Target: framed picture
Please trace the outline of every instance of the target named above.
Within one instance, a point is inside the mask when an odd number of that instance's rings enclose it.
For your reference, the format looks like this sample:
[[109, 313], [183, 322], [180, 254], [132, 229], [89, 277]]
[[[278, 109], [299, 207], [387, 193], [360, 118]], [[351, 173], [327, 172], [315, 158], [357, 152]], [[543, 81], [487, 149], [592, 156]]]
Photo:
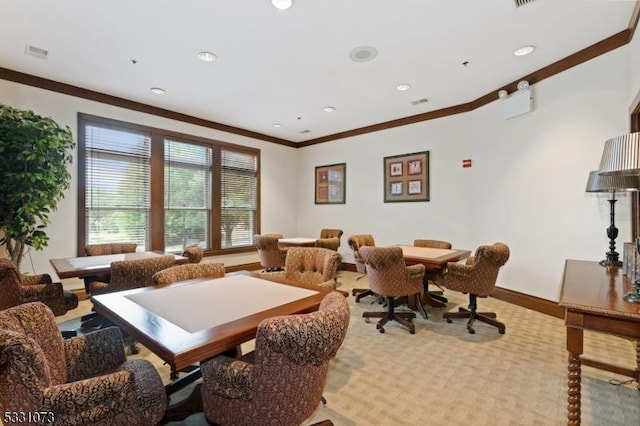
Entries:
[[346, 200], [346, 163], [341, 163], [332, 165], [320, 166], [315, 167], [315, 204], [345, 204]]
[[384, 202], [400, 202], [423, 201], [429, 201], [429, 151], [385, 157], [383, 161], [384, 169]]

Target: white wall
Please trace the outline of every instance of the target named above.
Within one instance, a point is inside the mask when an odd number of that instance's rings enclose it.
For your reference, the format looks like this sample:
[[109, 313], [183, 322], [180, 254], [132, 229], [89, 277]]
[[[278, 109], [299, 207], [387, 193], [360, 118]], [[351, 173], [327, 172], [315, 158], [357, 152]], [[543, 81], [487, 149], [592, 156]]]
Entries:
[[[299, 178], [301, 196], [298, 201], [298, 229], [301, 236], [316, 236], [321, 228], [341, 228], [344, 232], [340, 251], [345, 261], [353, 263], [353, 257], [346, 242], [348, 236], [355, 234], [373, 233], [377, 245], [411, 244], [415, 238], [431, 238], [451, 240], [456, 246], [464, 247], [471, 243], [469, 234], [472, 206], [470, 171], [461, 167], [461, 160], [470, 156], [470, 123], [467, 115], [457, 115], [440, 119], [312, 146], [302, 149], [299, 156], [301, 174]], [[430, 202], [384, 203], [383, 198], [384, 184], [383, 157], [411, 153], [429, 150], [430, 156]], [[346, 195], [346, 205], [314, 205], [314, 167], [343, 162], [347, 164]]]
[[[297, 149], [278, 145], [167, 119], [35, 88], [2, 80], [0, 80], [0, 102], [17, 108], [30, 109], [38, 114], [51, 117], [63, 126], [68, 125], [71, 129], [77, 142], [77, 113], [80, 112], [189, 134], [261, 149], [261, 225], [264, 232], [283, 232], [289, 235], [296, 234], [296, 213], [294, 209], [298, 194], [295, 176], [295, 168]], [[74, 163], [71, 168], [72, 179], [71, 188], [65, 193], [65, 197], [59, 204], [58, 209], [50, 217], [53, 223], [45, 229], [50, 239], [48, 247], [42, 251], [31, 250], [22, 265], [23, 272], [41, 273], [47, 272], [55, 276], [48, 259], [75, 256], [77, 252], [76, 246], [77, 236], [77, 148], [74, 154]], [[229, 266], [259, 261], [256, 253], [221, 256], [214, 259]]]
[[[608, 249], [606, 232], [609, 222], [609, 211], [605, 196], [584, 193], [588, 172], [598, 168], [605, 139], [628, 131], [629, 72], [628, 67], [629, 48], [622, 48], [536, 84], [533, 88], [535, 106], [532, 113], [505, 121], [499, 100], [472, 112], [304, 148], [299, 156], [301, 168], [298, 207], [298, 234], [313, 236], [323, 227], [339, 227], [345, 231], [341, 251], [346, 261], [354, 261], [345, 240], [354, 233], [372, 233], [378, 246], [411, 242], [415, 238], [432, 238], [448, 240], [456, 247], [474, 250], [479, 245], [502, 241], [511, 247], [512, 257], [499, 276], [498, 286], [551, 300], [558, 300], [564, 262], [568, 258], [601, 260]], [[430, 150], [431, 201], [423, 203], [383, 203], [383, 156]], [[347, 162], [347, 203], [343, 205], [313, 205], [313, 174], [315, 166]], [[618, 246], [630, 239], [629, 198], [620, 195], [617, 205]], [[474, 161], [471, 169], [463, 169], [461, 163], [467, 157]]]

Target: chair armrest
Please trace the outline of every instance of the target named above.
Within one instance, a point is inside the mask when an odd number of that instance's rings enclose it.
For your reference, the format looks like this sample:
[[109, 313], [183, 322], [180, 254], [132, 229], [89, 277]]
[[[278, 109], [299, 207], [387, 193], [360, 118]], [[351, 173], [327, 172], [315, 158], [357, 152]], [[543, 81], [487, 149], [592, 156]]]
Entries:
[[406, 267], [407, 275], [407, 279], [410, 281], [416, 280], [420, 280], [421, 283], [425, 273], [425, 266], [421, 264], [414, 264], [416, 265], [411, 265]]
[[320, 283], [314, 285], [325, 288], [330, 288], [335, 290], [337, 286], [336, 280], [335, 279], [331, 279]]
[[111, 423], [118, 423], [113, 420], [125, 421], [140, 417], [135, 388], [133, 373], [129, 371], [119, 371], [114, 373], [85, 380], [52, 386], [44, 389], [42, 406], [41, 411], [56, 413], [55, 424], [107, 424], [109, 419]]
[[203, 395], [210, 391], [221, 396], [232, 399], [240, 399], [250, 400], [252, 396], [252, 382], [253, 364], [240, 360], [223, 356], [218, 356], [203, 362], [201, 366], [203, 380], [206, 391]]
[[21, 275], [21, 279], [23, 286], [29, 286], [39, 284], [43, 284], [52, 283], [52, 277], [48, 274], [39, 274], [35, 275]]
[[33, 284], [22, 287], [22, 293], [23, 303], [38, 301], [45, 303], [45, 300], [63, 299], [63, 289], [61, 283], [46, 283], [44, 284]]
[[68, 381], [73, 381], [80, 380], [108, 372], [117, 368], [126, 361], [126, 356], [121, 331], [116, 327], [109, 327], [62, 341], [64, 344]]
[[446, 272], [444, 276], [445, 279], [454, 279], [463, 278], [465, 279], [470, 277], [472, 273], [472, 265], [463, 264], [459, 263], [449, 263]]

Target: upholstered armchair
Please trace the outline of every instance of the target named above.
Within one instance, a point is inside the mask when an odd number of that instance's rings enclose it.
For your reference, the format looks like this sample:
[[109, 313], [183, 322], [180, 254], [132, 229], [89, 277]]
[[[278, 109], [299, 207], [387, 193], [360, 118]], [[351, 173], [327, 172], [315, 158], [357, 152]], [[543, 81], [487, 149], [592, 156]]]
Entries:
[[288, 250], [286, 259], [284, 277], [290, 280], [306, 284], [316, 285], [321, 287], [336, 288], [336, 282], [337, 268], [341, 263], [342, 257], [338, 252], [324, 248], [312, 247], [293, 247]]
[[[395, 312], [395, 297], [412, 296], [421, 299], [423, 288], [423, 282], [425, 267], [421, 264], [406, 266], [401, 247], [378, 247], [364, 246], [359, 249], [360, 255], [367, 268], [367, 275], [372, 291], [386, 298], [387, 312], [364, 312], [362, 316], [368, 320], [373, 317], [380, 319], [376, 327], [383, 334], [385, 330], [383, 326], [389, 321], [396, 321], [408, 328], [411, 334], [415, 334], [415, 327], [412, 321], [416, 314], [412, 312]], [[424, 309], [421, 303], [417, 303], [418, 309]], [[426, 319], [426, 312], [421, 313]]]
[[[6, 412], [42, 413], [55, 419], [55, 425], [156, 425], [163, 416], [167, 401], [163, 384], [155, 368], [149, 361], [140, 359], [127, 361], [124, 350], [120, 331], [115, 327], [64, 340], [60, 335], [52, 312], [47, 306], [39, 302], [20, 305], [0, 312], [0, 408]], [[42, 424], [41, 421], [28, 424]]]
[[307, 314], [274, 317], [262, 321], [258, 327], [255, 343], [255, 351], [240, 359], [219, 356], [203, 362], [201, 367], [203, 380], [202, 395], [205, 415], [208, 421], [223, 425], [251, 425], [298, 426], [311, 416], [321, 401], [330, 359], [335, 356], [345, 337], [349, 322], [349, 307], [346, 298], [338, 292], [331, 292], [322, 300], [319, 311]]
[[470, 334], [474, 334], [473, 323], [477, 320], [491, 325], [498, 328], [500, 334], [504, 334], [506, 329], [504, 323], [496, 320], [496, 314], [492, 312], [477, 312], [477, 297], [486, 298], [494, 289], [500, 268], [506, 263], [510, 255], [510, 251], [507, 245], [498, 242], [491, 245], [485, 245], [478, 247], [473, 257], [468, 258], [466, 264], [449, 263], [443, 277], [437, 282], [449, 289], [469, 294], [469, 305], [467, 309], [461, 307], [458, 312], [447, 312], [442, 315], [450, 324], [454, 318], [468, 318], [467, 329]]
[[[365, 265], [359, 253], [359, 248], [365, 246], [375, 246], [374, 237], [370, 234], [362, 234], [360, 235], [354, 235], [348, 238], [348, 243], [353, 253], [355, 265], [356, 265], [356, 271], [361, 274], [356, 280], [363, 278], [367, 273]], [[356, 297], [356, 302], [359, 302], [363, 297], [370, 296], [374, 296], [379, 297], [369, 288], [354, 288], [352, 291], [352, 295]]]
[[[434, 282], [440, 279], [442, 275], [442, 270], [436, 271], [429, 271], [425, 273], [424, 283], [424, 291], [429, 293], [431, 297], [444, 303], [448, 303], [448, 299], [442, 295], [442, 291], [429, 292], [428, 288], [429, 282], [438, 285]], [[441, 249], [451, 249], [453, 245], [449, 242], [440, 240], [426, 239], [415, 239], [413, 243], [414, 247], [421, 247]]]
[[154, 285], [167, 285], [175, 282], [201, 278], [220, 278], [225, 276], [225, 267], [223, 263], [190, 263], [186, 264], [173, 266], [158, 272], [153, 275], [153, 281]]
[[113, 254], [132, 253], [136, 251], [137, 247], [137, 243], [105, 243], [103, 244], [91, 244], [85, 246], [85, 254], [88, 256], [109, 255]]
[[96, 281], [90, 284], [91, 294], [99, 294], [155, 285], [152, 280], [155, 273], [173, 266], [176, 258], [172, 255], [165, 255], [150, 258], [118, 261], [112, 262], [110, 267], [111, 275], [111, 279], [108, 283]]
[[[92, 244], [84, 246], [85, 256], [113, 255], [111, 254], [133, 253], [137, 251], [137, 243], [125, 243], [119, 242], [117, 243]], [[108, 282], [110, 281], [110, 274], [105, 274], [98, 276], [88, 276], [83, 278], [85, 286], [85, 290], [88, 295], [90, 292], [90, 283], [95, 281]]]
[[340, 239], [343, 234], [343, 231], [339, 229], [321, 229], [320, 238], [316, 242], [316, 247], [320, 247], [329, 249], [337, 251], [340, 246]]
[[0, 310], [19, 305], [19, 304], [37, 301], [41, 301], [51, 309], [56, 316], [64, 315], [67, 311], [78, 307], [78, 300], [77, 296], [68, 290], [64, 290], [61, 283], [53, 283], [51, 278], [48, 274], [28, 275], [24, 275], [20, 274], [14, 262], [9, 259], [0, 259]]
[[280, 271], [284, 268], [288, 249], [281, 248], [278, 243], [278, 237], [273, 234], [269, 235], [260, 235], [256, 234], [254, 237], [254, 243], [259, 252], [260, 262], [266, 272]]
[[202, 248], [197, 245], [193, 245], [191, 246], [185, 247], [183, 250], [182, 256], [186, 257], [188, 258], [190, 263], [198, 263], [202, 260], [203, 256], [203, 252]]

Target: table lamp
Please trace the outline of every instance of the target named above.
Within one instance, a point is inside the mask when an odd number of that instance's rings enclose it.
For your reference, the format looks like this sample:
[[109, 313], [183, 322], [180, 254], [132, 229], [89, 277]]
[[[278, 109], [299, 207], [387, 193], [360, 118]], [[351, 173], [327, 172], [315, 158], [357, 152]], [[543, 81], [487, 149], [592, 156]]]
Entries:
[[[599, 171], [600, 175], [609, 176], [640, 176], [640, 132], [635, 132], [611, 138], [606, 141], [601, 160]], [[636, 291], [627, 293], [623, 296], [624, 300], [633, 303], [640, 303], [640, 278], [635, 283]], [[640, 253], [640, 238], [636, 238], [636, 245]]]
[[610, 195], [609, 201], [610, 205], [610, 225], [607, 229], [607, 235], [609, 239], [609, 252], [606, 253], [606, 258], [599, 263], [604, 266], [621, 266], [622, 262], [619, 259], [619, 253], [615, 251], [616, 245], [615, 240], [618, 234], [618, 229], [615, 225], [615, 201], [616, 203], [615, 193], [625, 191], [636, 191], [640, 189], [640, 176], [608, 175], [601, 175], [598, 170], [590, 171], [585, 192], [608, 192]]

